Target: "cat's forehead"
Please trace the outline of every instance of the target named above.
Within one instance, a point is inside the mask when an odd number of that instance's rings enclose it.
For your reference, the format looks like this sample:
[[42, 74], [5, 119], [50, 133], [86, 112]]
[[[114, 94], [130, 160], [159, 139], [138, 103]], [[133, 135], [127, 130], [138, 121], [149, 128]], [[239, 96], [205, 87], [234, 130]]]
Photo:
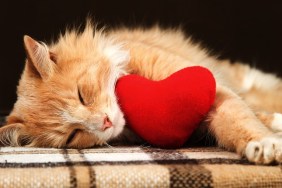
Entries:
[[50, 51], [54, 53], [58, 56], [58, 60], [62, 62], [69, 62], [67, 63], [78, 61], [82, 61], [91, 63], [100, 61], [104, 61], [108, 60], [111, 63], [118, 66], [125, 63], [129, 62], [129, 52], [123, 48], [123, 44], [122, 44], [115, 39], [106, 35], [99, 31], [94, 31], [89, 25], [82, 33], [78, 33], [74, 31], [70, 31], [66, 32], [66, 34], [61, 36], [57, 42], [50, 46]]

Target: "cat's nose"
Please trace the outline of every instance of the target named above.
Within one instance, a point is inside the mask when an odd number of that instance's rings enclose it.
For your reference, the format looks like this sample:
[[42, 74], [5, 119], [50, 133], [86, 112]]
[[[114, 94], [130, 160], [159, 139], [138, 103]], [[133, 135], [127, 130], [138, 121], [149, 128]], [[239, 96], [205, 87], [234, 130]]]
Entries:
[[108, 128], [112, 127], [113, 126], [111, 121], [110, 120], [108, 116], [105, 116], [103, 123], [102, 129], [103, 131], [107, 129]]

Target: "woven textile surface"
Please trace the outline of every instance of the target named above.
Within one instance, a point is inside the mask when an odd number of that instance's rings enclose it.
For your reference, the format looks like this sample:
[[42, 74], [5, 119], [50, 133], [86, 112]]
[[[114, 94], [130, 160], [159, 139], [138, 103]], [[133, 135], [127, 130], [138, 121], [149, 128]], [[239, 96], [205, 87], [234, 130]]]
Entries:
[[264, 166], [254, 165], [249, 163], [244, 159], [233, 153], [225, 151], [215, 147], [193, 148], [185, 148], [173, 150], [166, 150], [148, 147], [126, 146], [106, 147], [79, 150], [73, 149], [55, 149], [33, 148], [22, 148], [2, 147], [0, 150], [0, 187], [104, 187], [179, 187], [282, 187], [282, 171], [280, 165]]

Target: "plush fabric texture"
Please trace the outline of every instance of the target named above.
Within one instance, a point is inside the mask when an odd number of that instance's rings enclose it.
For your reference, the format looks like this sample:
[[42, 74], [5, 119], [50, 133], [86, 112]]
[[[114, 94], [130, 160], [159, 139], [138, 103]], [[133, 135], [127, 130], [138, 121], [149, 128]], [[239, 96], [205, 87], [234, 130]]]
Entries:
[[216, 85], [215, 80], [211, 72], [205, 68], [197, 66], [183, 69], [160, 81], [153, 81], [137, 75], [128, 75], [121, 78], [117, 81], [116, 91], [121, 108], [125, 115], [128, 126], [147, 142], [155, 146], [166, 148], [176, 148], [182, 146], [206, 115], [210, 109], [215, 99], [215, 89]]
[[22, 188], [27, 187], [54, 187], [58, 188], [63, 187], [68, 188], [83, 187], [130, 188], [157, 187], [167, 188], [171, 187], [208, 188], [220, 188], [267, 187], [282, 187], [282, 178], [281, 165], [263, 166], [258, 166], [248, 163], [245, 159], [241, 159], [239, 155], [216, 148], [212, 147], [198, 148], [185, 148], [170, 150], [132, 146], [116, 146], [111, 148], [105, 147], [79, 150], [73, 149], [22, 148], [15, 148], [9, 147], [0, 149], [0, 187]]

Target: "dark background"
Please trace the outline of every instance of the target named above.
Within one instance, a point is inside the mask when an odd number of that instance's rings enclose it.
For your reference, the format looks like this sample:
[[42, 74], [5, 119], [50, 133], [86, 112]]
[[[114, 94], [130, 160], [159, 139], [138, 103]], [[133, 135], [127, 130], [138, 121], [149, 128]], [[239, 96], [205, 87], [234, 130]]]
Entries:
[[27, 34], [39, 40], [47, 42], [56, 38], [59, 32], [63, 32], [65, 27], [83, 24], [88, 14], [101, 24], [105, 24], [110, 27], [122, 24], [129, 26], [140, 25], [149, 26], [157, 22], [164, 27], [181, 25], [187, 34], [192, 35], [196, 41], [201, 41], [204, 46], [212, 49], [213, 53], [221, 55], [220, 58], [228, 58], [234, 61], [240, 60], [264, 70], [282, 76], [282, 70], [281, 68], [282, 62], [281, 54], [282, 50], [282, 1], [267, 0], [263, 1], [255, 0], [238, 1], [224, 0], [218, 1], [212, 0], [203, 1], [197, 0], [152, 0], [148, 1], [128, 0], [97, 0], [77, 1], [31, 0], [12, 1], [1, 2], [0, 8], [1, 26], [0, 30], [1, 34], [1, 46], [0, 85], [1, 90], [0, 95], [0, 114], [7, 114], [11, 109], [16, 99], [16, 86], [24, 65], [24, 61], [25, 57], [23, 45], [23, 35]]

